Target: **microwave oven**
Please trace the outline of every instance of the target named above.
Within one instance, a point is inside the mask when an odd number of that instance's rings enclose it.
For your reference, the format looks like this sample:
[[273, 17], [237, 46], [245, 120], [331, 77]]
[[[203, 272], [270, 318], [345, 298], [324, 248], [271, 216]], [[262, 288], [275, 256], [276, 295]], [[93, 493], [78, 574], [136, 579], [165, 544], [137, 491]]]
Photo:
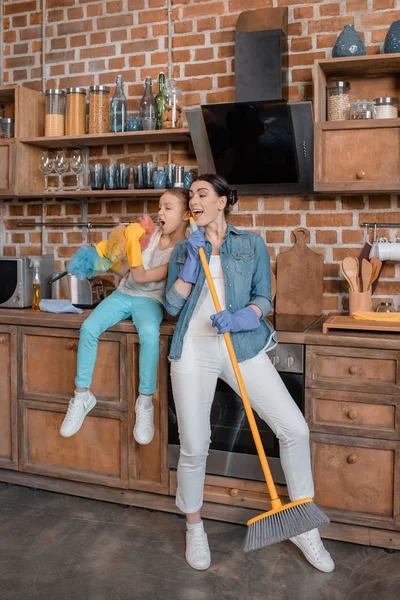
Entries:
[[[4, 257], [0, 256], [0, 308], [23, 308], [32, 306], [32, 294], [33, 270], [30, 257], [19, 258], [13, 257]], [[39, 256], [40, 262], [41, 298], [51, 298], [51, 288], [49, 282], [51, 279], [54, 268], [54, 255], [50, 254]]]

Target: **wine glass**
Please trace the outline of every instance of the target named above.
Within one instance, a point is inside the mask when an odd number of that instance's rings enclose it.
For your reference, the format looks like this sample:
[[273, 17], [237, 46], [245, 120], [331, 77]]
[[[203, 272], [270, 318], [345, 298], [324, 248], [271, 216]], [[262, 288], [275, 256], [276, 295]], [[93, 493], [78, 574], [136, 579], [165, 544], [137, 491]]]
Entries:
[[63, 181], [62, 177], [64, 173], [68, 170], [68, 159], [65, 150], [59, 150], [55, 153], [54, 160], [54, 166], [55, 170], [58, 175], [59, 179], [58, 187], [57, 191], [63, 191]]
[[82, 174], [84, 167], [84, 159], [83, 155], [82, 150], [76, 149], [71, 152], [70, 159], [70, 166], [72, 170], [76, 175], [77, 185], [76, 190], [80, 190], [83, 189], [82, 182]]
[[44, 191], [47, 192], [49, 191], [48, 184], [48, 177], [52, 172], [54, 168], [54, 159], [52, 154], [46, 150], [43, 150], [39, 158], [39, 169], [43, 172], [45, 180], [45, 184]]

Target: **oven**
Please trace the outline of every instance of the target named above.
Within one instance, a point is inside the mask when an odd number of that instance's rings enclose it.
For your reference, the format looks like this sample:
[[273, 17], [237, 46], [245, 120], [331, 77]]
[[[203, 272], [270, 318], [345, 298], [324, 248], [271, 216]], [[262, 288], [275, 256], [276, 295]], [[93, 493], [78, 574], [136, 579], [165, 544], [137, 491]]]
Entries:
[[[225, 382], [218, 380], [215, 396], [211, 413], [211, 442], [206, 471], [209, 474], [238, 478], [265, 481], [260, 465], [255, 446], [247, 420], [241, 399]], [[304, 346], [299, 344], [291, 344], [281, 343], [268, 354], [272, 362], [279, 373], [291, 396], [304, 414]], [[257, 424], [275, 483], [285, 484], [285, 480], [279, 457], [279, 443], [271, 429], [254, 413]], [[169, 378], [169, 448], [168, 452], [170, 468], [176, 469], [179, 456], [179, 440], [176, 416], [170, 380]]]

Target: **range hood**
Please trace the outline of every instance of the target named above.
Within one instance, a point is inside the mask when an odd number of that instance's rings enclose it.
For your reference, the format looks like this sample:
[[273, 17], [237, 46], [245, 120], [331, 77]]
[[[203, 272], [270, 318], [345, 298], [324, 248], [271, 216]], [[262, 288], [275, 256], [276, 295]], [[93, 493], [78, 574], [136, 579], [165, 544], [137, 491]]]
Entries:
[[[281, 9], [263, 9], [241, 13], [237, 22], [235, 44], [236, 85], [235, 94], [236, 102], [220, 104], [206, 105], [186, 113], [197, 161], [201, 173], [217, 173], [225, 177], [231, 186], [235, 188], [242, 194], [280, 195], [289, 194], [304, 194], [313, 192], [313, 115], [311, 102], [288, 103], [285, 98], [287, 91], [287, 8]], [[267, 29], [270, 23], [275, 28]]]

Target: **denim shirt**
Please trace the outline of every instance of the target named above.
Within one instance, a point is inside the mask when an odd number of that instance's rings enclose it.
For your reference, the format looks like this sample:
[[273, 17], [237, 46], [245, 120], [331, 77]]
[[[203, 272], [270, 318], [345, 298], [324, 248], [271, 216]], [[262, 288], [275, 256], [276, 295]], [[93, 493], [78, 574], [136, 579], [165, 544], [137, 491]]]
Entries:
[[[257, 305], [263, 314], [260, 327], [252, 331], [231, 333], [232, 342], [239, 363], [257, 355], [263, 349], [268, 351], [277, 345], [275, 330], [264, 319], [271, 309], [270, 266], [269, 254], [263, 239], [257, 234], [237, 229], [228, 223], [225, 238], [220, 249], [221, 262], [225, 277], [226, 309], [232, 313], [251, 304]], [[165, 307], [168, 313], [175, 316], [181, 311], [173, 337], [169, 356], [169, 360], [180, 360], [184, 338], [205, 281], [205, 274], [202, 268], [188, 298], [177, 292], [174, 286], [181, 269], [187, 258], [187, 239], [177, 244], [173, 250], [169, 264], [167, 283], [165, 293]], [[206, 239], [205, 251], [209, 263], [212, 250], [212, 244]]]

